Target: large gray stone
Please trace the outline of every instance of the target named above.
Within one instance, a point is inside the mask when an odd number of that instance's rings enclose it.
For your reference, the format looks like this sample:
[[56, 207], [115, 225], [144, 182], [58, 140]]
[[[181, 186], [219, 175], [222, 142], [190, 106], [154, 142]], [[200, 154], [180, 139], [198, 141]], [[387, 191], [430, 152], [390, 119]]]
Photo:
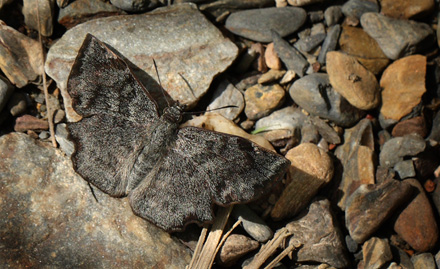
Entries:
[[11, 133], [0, 138], [0, 267], [5, 268], [11, 267], [18, 268], [28, 267], [97, 268], [184, 268], [190, 261], [190, 251], [165, 232], [146, 221], [134, 215], [126, 198], [122, 199], [113, 198], [95, 189], [96, 200], [87, 183], [74, 172], [71, 162], [61, 151], [21, 133]]
[[[198, 11], [194, 4], [181, 4], [157, 9], [152, 12], [140, 15], [125, 15], [96, 19], [80, 24], [66, 32], [60, 40], [49, 50], [45, 68], [47, 73], [55, 80], [63, 95], [68, 119], [74, 121], [80, 119], [72, 109], [70, 98], [66, 91], [66, 84], [68, 76], [78, 51], [87, 33], [92, 34], [102, 41], [111, 46], [135, 65], [157, 80], [157, 77], [153, 62], [155, 60], [162, 86], [171, 96], [175, 100], [183, 104], [194, 105], [197, 101], [208, 89], [214, 77], [226, 69], [238, 55], [238, 48], [228, 39]], [[152, 84], [147, 84], [146, 89], [156, 87]]]

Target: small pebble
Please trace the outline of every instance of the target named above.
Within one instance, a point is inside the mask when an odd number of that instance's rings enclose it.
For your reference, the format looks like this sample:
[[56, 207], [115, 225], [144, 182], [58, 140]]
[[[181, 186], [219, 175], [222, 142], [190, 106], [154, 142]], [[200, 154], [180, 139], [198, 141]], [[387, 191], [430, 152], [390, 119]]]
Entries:
[[265, 86], [258, 84], [247, 89], [244, 94], [245, 102], [245, 113], [247, 117], [251, 120], [256, 120], [268, 115], [281, 105], [284, 99], [285, 95], [285, 91], [281, 86], [277, 84]]
[[[233, 84], [226, 80], [223, 80], [214, 91], [213, 96], [210, 103], [207, 108], [207, 113], [216, 113], [221, 115], [230, 120], [235, 120], [244, 109], [244, 97], [242, 93], [235, 88]], [[223, 108], [227, 106], [234, 106], [236, 107]]]
[[273, 43], [269, 43], [265, 51], [265, 61], [268, 68], [276, 70], [280, 70], [282, 68], [282, 64], [276, 52], [275, 53], [274, 45]]
[[261, 42], [272, 42], [271, 30], [275, 31], [283, 37], [293, 33], [303, 25], [306, 20], [307, 16], [306, 12], [303, 9], [294, 7], [284, 7], [282, 8], [271, 7], [267, 8], [253, 9], [235, 12], [228, 17], [224, 26], [230, 31], [237, 35], [253, 40]]
[[22, 116], [17, 118], [14, 127], [14, 131], [19, 132], [25, 132], [29, 130], [48, 130], [49, 126], [47, 120], [42, 120], [30, 115], [24, 115]]
[[379, 155], [380, 165], [386, 167], [392, 167], [399, 162], [403, 160], [404, 157], [409, 156], [414, 156], [426, 149], [425, 148], [426, 146], [425, 140], [421, 137], [415, 134], [412, 134], [401, 137], [393, 138], [385, 142]]
[[393, 168], [398, 174], [400, 178], [400, 179], [404, 179], [409, 178], [416, 176], [416, 173], [414, 168], [414, 164], [412, 160], [403, 160], [405, 161], [401, 161], [395, 164]]
[[325, 21], [328, 27], [332, 26], [338, 23], [341, 19], [343, 14], [342, 13], [341, 6], [340, 6], [334, 5], [336, 6], [331, 6], [326, 9], [324, 13], [324, 14]]
[[233, 265], [242, 257], [248, 253], [258, 248], [260, 244], [258, 242], [251, 239], [243, 235], [235, 234], [231, 234], [226, 240], [220, 249], [218, 254], [217, 259], [220, 265], [224, 267], [229, 267]]
[[432, 209], [430, 202], [423, 188], [417, 179], [407, 179], [402, 182], [407, 182], [417, 189], [416, 196], [398, 216], [394, 224], [394, 231], [415, 250], [418, 252], [424, 252], [433, 249], [438, 239], [439, 233], [438, 228]]
[[388, 262], [392, 261], [393, 257], [389, 243], [387, 239], [381, 239], [377, 237], [374, 237], [369, 240], [365, 242], [362, 248], [364, 267], [362, 268], [381, 268]]
[[296, 262], [313, 262], [324, 263], [337, 268], [345, 268], [349, 266], [349, 261], [347, 257], [347, 251], [343, 239], [342, 233], [335, 219], [335, 215], [332, 211], [330, 203], [327, 199], [316, 198], [298, 219], [297, 218], [286, 225], [286, 228], [292, 233], [292, 237], [288, 241], [288, 245], [302, 246], [295, 251], [295, 258]]
[[280, 79], [285, 75], [286, 71], [282, 70], [274, 70], [272, 69], [262, 75], [258, 80], [258, 83], [263, 84], [271, 83]]
[[342, 95], [349, 103], [358, 108], [364, 110], [369, 110], [377, 107], [380, 103], [380, 92], [379, 85], [374, 74], [366, 69], [353, 57], [337, 51], [333, 51], [328, 53], [327, 54], [327, 70], [330, 82], [334, 89], [336, 91]]
[[262, 243], [266, 242], [273, 237], [273, 232], [269, 226], [254, 212], [247, 206], [242, 204], [237, 204], [239, 205], [235, 205], [232, 214], [234, 217], [242, 221], [241, 225], [244, 229], [251, 237], [257, 241]]
[[377, 185], [369, 184], [371, 185], [361, 185], [348, 199], [346, 203], [345, 215], [346, 225], [353, 240], [360, 244], [369, 238], [373, 233], [377, 231], [388, 218], [392, 216], [401, 205], [406, 202], [412, 190], [410, 184], [401, 182], [397, 180], [390, 180]]
[[341, 26], [338, 24], [331, 26], [328, 31], [327, 35], [321, 48], [321, 50], [317, 59], [320, 64], [322, 64], [326, 63], [326, 56], [328, 52], [333, 51], [335, 50], [338, 43], [339, 36], [341, 31]]
[[386, 68], [380, 80], [380, 85], [383, 90], [381, 92], [382, 105], [380, 111], [381, 115], [386, 119], [391, 119], [397, 121], [412, 112], [415, 107], [420, 103], [423, 95], [426, 91], [425, 83], [427, 63], [426, 57], [421, 55], [414, 55], [399, 59]]
[[328, 154], [314, 144], [308, 143], [304, 143], [288, 151], [285, 157], [291, 161], [291, 166], [288, 172], [288, 179], [284, 190], [271, 212], [271, 217], [275, 220], [280, 220], [294, 216], [307, 206], [310, 201], [322, 187], [329, 183], [333, 176], [334, 169], [332, 161]]
[[414, 269], [421, 269], [436, 268], [434, 257], [431, 253], [422, 253], [414, 255], [411, 258], [411, 260], [414, 266]]
[[286, 66], [288, 70], [293, 70], [298, 76], [302, 77], [305, 73], [309, 65], [309, 64], [303, 55], [286, 41], [276, 32], [272, 30], [272, 36], [275, 50], [280, 58]]
[[342, 13], [347, 17], [353, 17], [357, 19], [361, 18], [362, 14], [369, 12], [379, 12], [379, 7], [377, 2], [375, 1], [361, 0], [349, 0], [343, 5], [342, 6]]
[[142, 12], [157, 7], [160, 2], [157, 0], [110, 0], [111, 4], [123, 10], [130, 12]]
[[372, 12], [363, 14], [360, 21], [363, 28], [371, 37], [375, 39], [387, 57], [393, 60], [396, 60], [404, 56], [406, 56], [420, 52], [427, 48], [431, 47], [434, 43], [434, 33], [430, 26], [424, 23], [407, 20], [400, 20], [391, 18], [378, 13], [373, 13]]

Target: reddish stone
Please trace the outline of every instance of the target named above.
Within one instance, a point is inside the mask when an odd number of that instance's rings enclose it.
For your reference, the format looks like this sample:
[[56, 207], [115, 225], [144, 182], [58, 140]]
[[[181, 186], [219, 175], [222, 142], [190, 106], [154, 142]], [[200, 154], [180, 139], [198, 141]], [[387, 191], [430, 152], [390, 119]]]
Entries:
[[409, 244], [412, 248], [418, 252], [425, 252], [431, 250], [435, 245], [438, 239], [438, 228], [430, 202], [423, 188], [417, 179], [408, 179], [403, 182], [407, 182], [418, 189], [419, 193], [414, 198], [399, 215], [394, 225], [394, 229], [399, 236]]
[[414, 133], [418, 134], [423, 137], [426, 137], [428, 132], [426, 125], [425, 119], [423, 116], [420, 116], [409, 119], [400, 122], [395, 125], [392, 131], [392, 135], [395, 137], [402, 136], [409, 134]]
[[433, 181], [429, 179], [430, 180], [427, 180], [424, 184], [424, 188], [426, 191], [426, 192], [430, 193], [434, 191], [436, 186], [436, 185]]
[[18, 118], [17, 118], [14, 126], [14, 130], [17, 132], [24, 132], [30, 130], [46, 130], [49, 128], [48, 121], [46, 120], [39, 119], [33, 116], [29, 115], [24, 115]]

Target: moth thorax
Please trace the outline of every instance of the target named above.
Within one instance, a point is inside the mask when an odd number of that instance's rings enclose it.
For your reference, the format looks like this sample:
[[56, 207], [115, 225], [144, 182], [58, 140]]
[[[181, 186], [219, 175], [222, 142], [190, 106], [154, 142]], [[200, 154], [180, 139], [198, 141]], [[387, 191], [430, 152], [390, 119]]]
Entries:
[[174, 123], [179, 123], [182, 119], [182, 109], [180, 106], [176, 105], [173, 106], [165, 108], [162, 117], [168, 121]]

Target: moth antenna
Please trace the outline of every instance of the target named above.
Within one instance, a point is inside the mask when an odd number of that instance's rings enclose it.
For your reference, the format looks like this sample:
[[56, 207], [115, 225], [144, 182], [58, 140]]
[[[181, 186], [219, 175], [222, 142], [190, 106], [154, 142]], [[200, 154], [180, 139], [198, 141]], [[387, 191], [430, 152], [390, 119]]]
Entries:
[[178, 73], [179, 75], [184, 81], [188, 87], [190, 89], [193, 96], [193, 97], [197, 99], [192, 88], [186, 78], [180, 73]]
[[198, 111], [192, 112], [194, 111], [188, 112], [182, 112], [182, 114], [189, 115], [201, 113], [210, 112], [223, 109], [230, 108], [238, 108], [238, 106], [233, 105], [229, 105], [227, 106], [221, 107], [209, 110], [202, 111]]
[[171, 106], [166, 95], [165, 96], [164, 90], [161, 83], [160, 77], [158, 72], [157, 65], [154, 59], [155, 58], [152, 58], [156, 74], [161, 90], [162, 93], [169, 108]]
[[95, 194], [94, 190], [91, 185], [90, 182], [87, 182], [91, 192], [96, 202], [99, 203], [99, 202]]

